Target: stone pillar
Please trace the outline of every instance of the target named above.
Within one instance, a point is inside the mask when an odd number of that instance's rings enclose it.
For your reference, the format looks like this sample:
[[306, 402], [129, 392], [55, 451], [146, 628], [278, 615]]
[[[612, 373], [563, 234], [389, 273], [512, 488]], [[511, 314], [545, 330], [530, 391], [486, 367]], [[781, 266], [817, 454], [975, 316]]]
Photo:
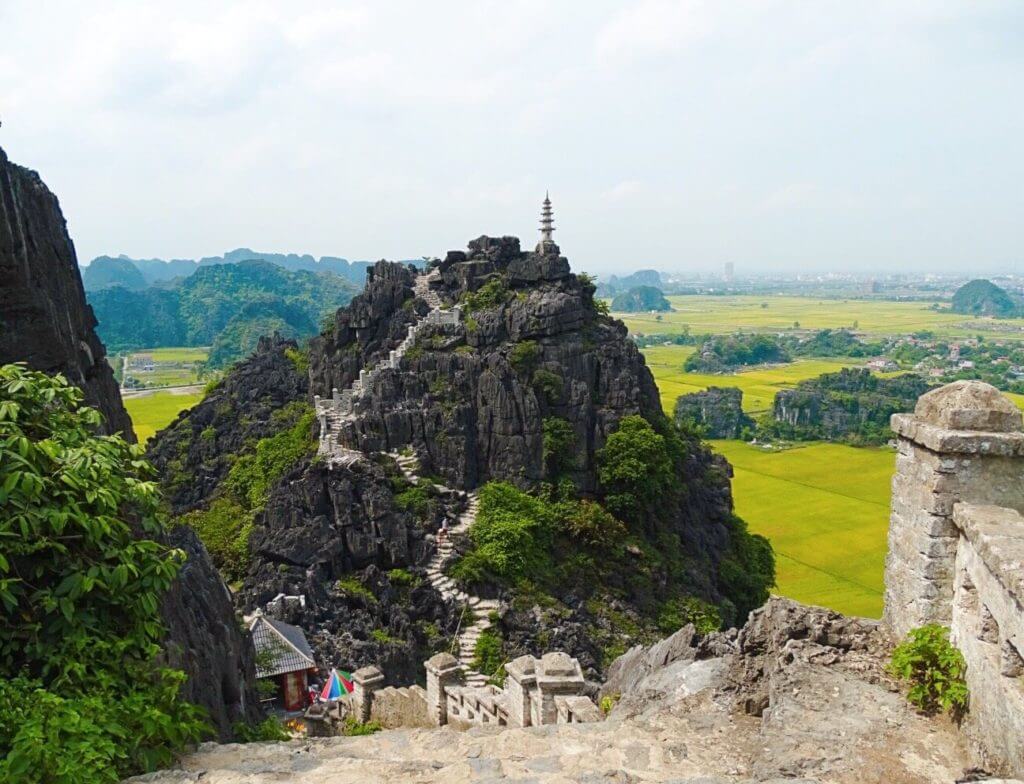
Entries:
[[523, 727], [531, 725], [531, 709], [530, 694], [534, 689], [536, 682], [534, 657], [525, 655], [505, 664], [505, 668], [508, 675], [503, 689], [508, 697], [508, 713], [510, 726], [518, 726]]
[[427, 687], [426, 696], [428, 719], [433, 725], [439, 726], [447, 724], [447, 700], [446, 691], [449, 687], [461, 684], [464, 677], [464, 673], [457, 659], [449, 653], [438, 653], [425, 663]]
[[559, 717], [555, 698], [561, 696], [577, 696], [583, 693], [585, 682], [579, 662], [563, 652], [552, 652], [544, 655], [536, 664], [536, 680], [539, 704], [536, 714], [539, 718], [539, 724], [556, 724]]
[[998, 505], [1024, 511], [1024, 435], [1020, 410], [992, 386], [978, 381], [958, 381], [921, 396], [913, 414], [893, 414], [892, 427], [898, 438], [898, 453], [892, 487], [892, 500], [885, 574], [884, 621], [898, 639], [911, 629], [928, 623], [951, 624], [954, 565], [958, 535], [951, 516], [955, 502]]
[[372, 665], [356, 670], [353, 674], [353, 687], [352, 696], [355, 715], [359, 722], [364, 723], [370, 721], [373, 694], [383, 683], [384, 677], [380, 670]]
[[336, 406], [339, 401], [340, 395], [338, 388], [334, 387], [332, 390], [332, 398]]

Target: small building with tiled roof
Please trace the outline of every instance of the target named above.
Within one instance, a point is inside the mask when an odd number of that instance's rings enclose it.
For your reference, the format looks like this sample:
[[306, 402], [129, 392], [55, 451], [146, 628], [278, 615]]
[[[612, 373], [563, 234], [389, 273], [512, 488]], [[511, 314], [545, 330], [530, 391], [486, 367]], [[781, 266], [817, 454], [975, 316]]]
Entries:
[[278, 692], [286, 710], [298, 710], [303, 708], [307, 701], [308, 676], [317, 670], [314, 654], [302, 629], [268, 616], [257, 610], [250, 620], [249, 628], [256, 653], [256, 675], [258, 679], [270, 679], [278, 685]]

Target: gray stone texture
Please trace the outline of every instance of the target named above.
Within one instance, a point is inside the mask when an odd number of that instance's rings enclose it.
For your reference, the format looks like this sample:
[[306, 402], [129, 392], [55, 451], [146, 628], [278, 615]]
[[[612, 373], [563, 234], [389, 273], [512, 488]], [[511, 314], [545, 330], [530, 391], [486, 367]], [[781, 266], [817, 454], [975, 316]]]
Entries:
[[[1019, 459], [1024, 443], [1019, 410], [994, 388], [981, 382], [956, 382], [921, 396], [913, 415], [900, 414], [893, 416], [893, 428], [898, 436], [898, 453], [892, 487], [892, 502], [885, 576], [885, 620], [898, 638], [911, 629], [929, 623], [949, 624], [952, 610], [953, 565], [960, 536], [952, 519], [954, 506], [961, 502], [992, 504], [1024, 510], [1024, 460]], [[951, 426], [975, 428], [971, 430], [952, 430]]]

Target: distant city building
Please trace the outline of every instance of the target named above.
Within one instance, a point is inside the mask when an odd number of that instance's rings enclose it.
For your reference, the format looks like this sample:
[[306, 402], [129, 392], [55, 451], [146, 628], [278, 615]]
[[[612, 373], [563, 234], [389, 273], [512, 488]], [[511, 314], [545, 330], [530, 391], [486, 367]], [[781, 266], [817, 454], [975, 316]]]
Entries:
[[726, 262], [724, 265], [724, 279], [726, 283], [732, 283], [735, 277], [734, 270], [734, 262]]

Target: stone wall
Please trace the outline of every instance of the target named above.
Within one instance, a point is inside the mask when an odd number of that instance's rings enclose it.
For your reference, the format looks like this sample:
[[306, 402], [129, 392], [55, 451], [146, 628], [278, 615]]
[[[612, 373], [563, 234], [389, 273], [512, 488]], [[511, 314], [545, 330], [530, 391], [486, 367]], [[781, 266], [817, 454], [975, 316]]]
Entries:
[[1024, 429], [1020, 410], [994, 388], [979, 381], [959, 381], [922, 395], [913, 414], [896, 414], [892, 420], [899, 451], [894, 479], [886, 568], [884, 620], [895, 637], [902, 638], [910, 629], [933, 623], [951, 627], [951, 639], [966, 659], [970, 706], [963, 727], [991, 768], [1004, 773], [1024, 774], [1024, 519]]

